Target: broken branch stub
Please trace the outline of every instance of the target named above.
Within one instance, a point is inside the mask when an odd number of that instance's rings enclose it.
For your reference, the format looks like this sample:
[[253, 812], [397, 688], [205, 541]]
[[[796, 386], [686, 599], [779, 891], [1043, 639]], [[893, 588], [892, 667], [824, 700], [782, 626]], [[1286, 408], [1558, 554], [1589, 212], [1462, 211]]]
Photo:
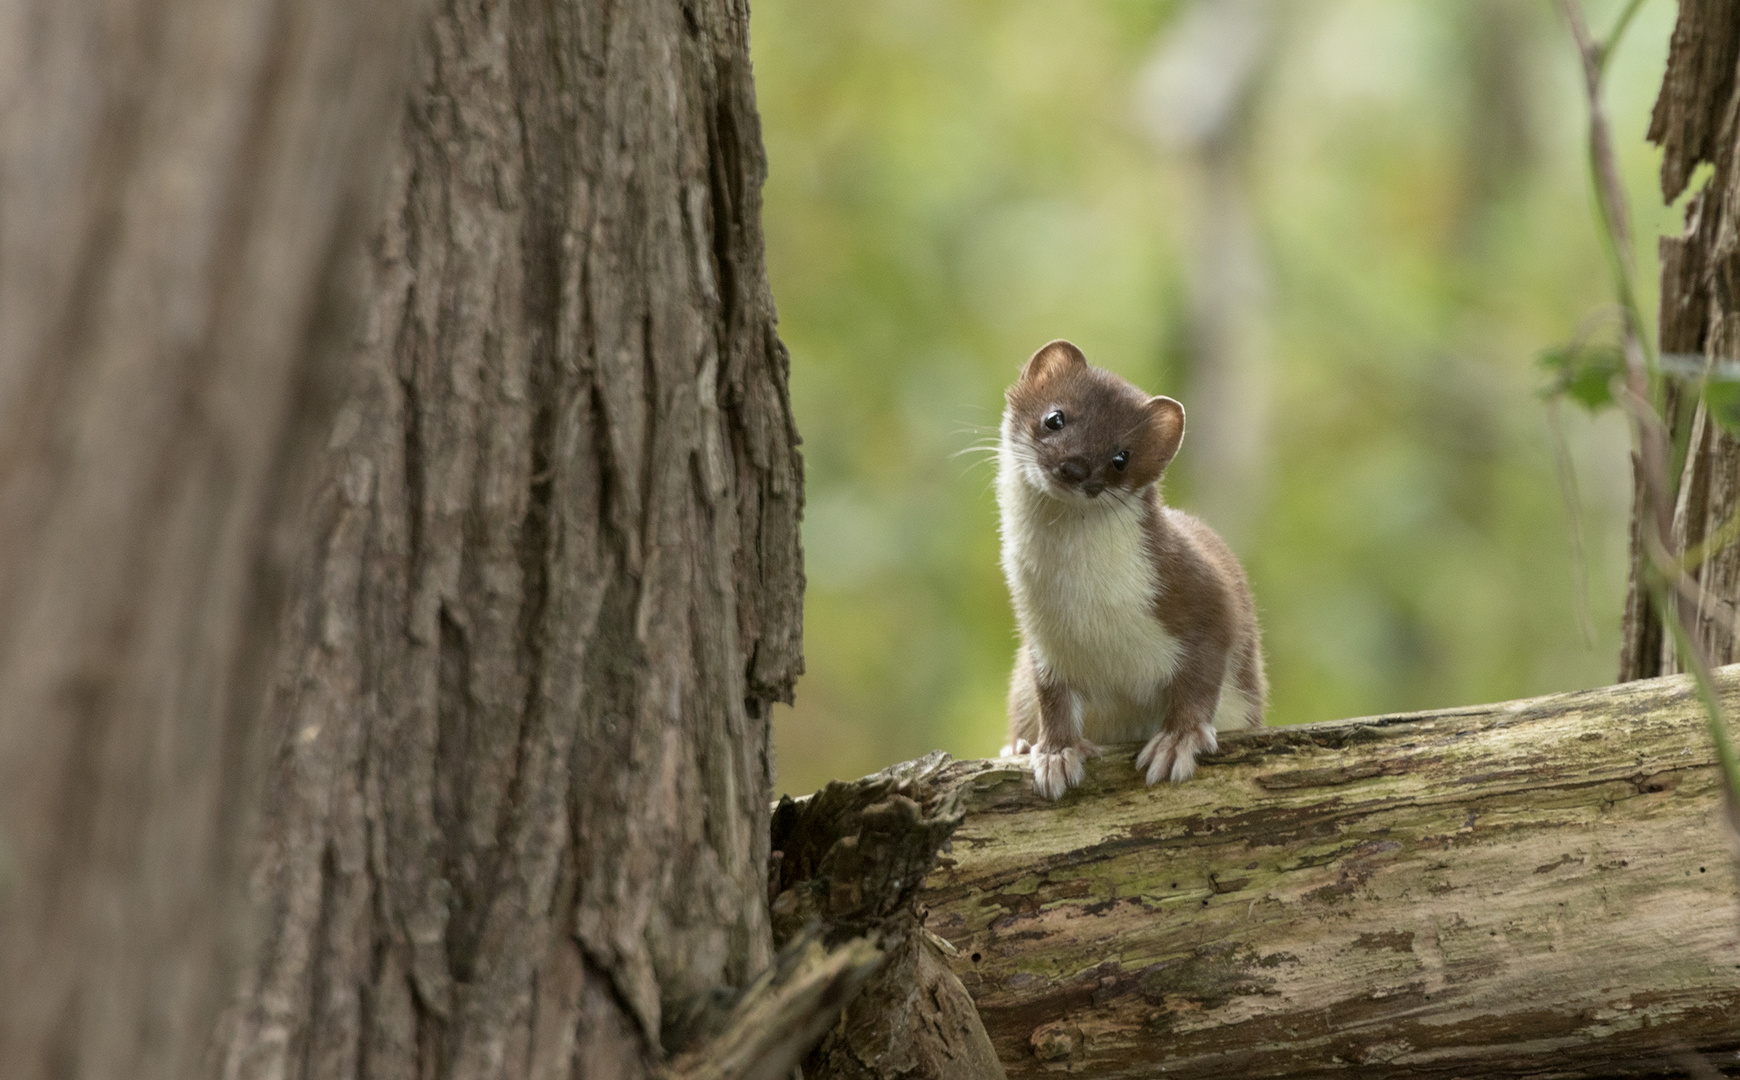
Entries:
[[805, 1062], [804, 1075], [812, 1080], [1004, 1080], [1004, 1072], [967, 993], [945, 959], [946, 944], [923, 930], [914, 901], [942, 846], [961, 822], [960, 788], [945, 779], [953, 768], [946, 755], [936, 753], [851, 783], [833, 783], [806, 799], [782, 799], [773, 814], [770, 886], [774, 936], [779, 944], [814, 932], [830, 943], [860, 935], [876, 941], [888, 958]]

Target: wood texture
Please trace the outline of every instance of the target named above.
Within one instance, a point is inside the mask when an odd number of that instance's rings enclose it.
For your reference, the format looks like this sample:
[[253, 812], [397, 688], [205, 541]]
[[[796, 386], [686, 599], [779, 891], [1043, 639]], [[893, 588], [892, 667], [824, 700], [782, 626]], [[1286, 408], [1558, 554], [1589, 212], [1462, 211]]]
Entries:
[[[1230, 734], [1194, 780], [1177, 788], [1142, 786], [1125, 748], [1093, 763], [1085, 787], [1055, 805], [1033, 796], [1027, 776], [1010, 762], [960, 762], [939, 771], [935, 783], [956, 793], [966, 817], [920, 895], [931, 929], [957, 950], [951, 964], [972, 997], [1009, 1076], [1285, 1077], [1621, 1076], [1674, 1074], [1684, 1050], [1732, 1054], [1740, 1042], [1740, 912], [1712, 754], [1689, 679], [1675, 677], [1574, 694], [1425, 714]], [[1717, 675], [1728, 709], [1740, 708], [1740, 665]]]
[[800, 465], [762, 256], [758, 200], [763, 168], [741, 0], [443, 5], [434, 18], [402, 123], [387, 215], [374, 234], [369, 330], [354, 354], [363, 385], [335, 426], [314, 526], [319, 552], [302, 574], [274, 676], [270, 720], [278, 752], [253, 898], [260, 948], [222, 1046], [227, 1078], [644, 1077], [685, 1046], [713, 995], [743, 986], [772, 961], [766, 894], [770, 701], [787, 698], [801, 665]]
[[352, 239], [374, 216], [383, 145], [401, 99], [420, 3], [244, 0], [15, 0], [0, 7], [0, 612], [0, 1077], [177, 1080], [200, 1074], [211, 1028], [238, 965], [244, 834], [257, 788], [255, 725], [285, 563], [273, 531], [330, 424], [341, 384], [334, 346], [348, 328]]
[[941, 848], [961, 822], [959, 787], [943, 779], [949, 772], [947, 755], [937, 752], [852, 783], [835, 782], [805, 799], [782, 798], [773, 815], [770, 886], [775, 939], [783, 944], [819, 931], [830, 942], [863, 937], [877, 941], [885, 956], [884, 964], [804, 1064], [804, 1075], [813, 1080], [1003, 1080], [1004, 1073], [969, 996], [942, 956], [949, 946], [923, 930], [915, 900]]
[[794, 944], [725, 1017], [718, 1035], [673, 1063], [667, 1075], [670, 1080], [789, 1080], [807, 1053], [839, 1019], [840, 1009], [882, 965], [883, 955], [867, 938], [855, 938], [830, 952], [810, 937]]
[[[1680, 196], [1699, 165], [1713, 165], [1713, 175], [1689, 201], [1682, 235], [1661, 238], [1659, 340], [1662, 353], [1697, 354], [1725, 362], [1740, 358], [1740, 187], [1740, 164], [1735, 145], [1740, 99], [1734, 73], [1740, 53], [1740, 8], [1720, 0], [1684, 0], [1681, 5], [1648, 138], [1662, 148], [1661, 191], [1669, 203]], [[1667, 478], [1667, 490], [1676, 492], [1671, 545], [1680, 553], [1696, 547], [1727, 524], [1740, 509], [1740, 442], [1711, 421], [1694, 392], [1671, 387], [1664, 403], [1664, 420], [1688, 447], [1682, 469]], [[1721, 543], [1690, 574], [1709, 599], [1695, 605], [1690, 624], [1713, 664], [1728, 664], [1740, 659], [1740, 545]], [[1663, 633], [1662, 615], [1640, 584], [1645, 559], [1637, 513], [1632, 525], [1629, 593], [1625, 609], [1619, 677], [1622, 681], [1684, 670], [1670, 634]], [[1642, 476], [1634, 474], [1634, 505], [1642, 502]]]
[[1724, 0], [1681, 0], [1663, 84], [1653, 111], [1647, 138], [1662, 148], [1661, 188], [1664, 201], [1671, 203], [1682, 193], [1699, 163], [1714, 163], [1732, 152], [1733, 132], [1725, 129], [1725, 109], [1735, 89], [1736, 62], [1740, 57], [1740, 10]]

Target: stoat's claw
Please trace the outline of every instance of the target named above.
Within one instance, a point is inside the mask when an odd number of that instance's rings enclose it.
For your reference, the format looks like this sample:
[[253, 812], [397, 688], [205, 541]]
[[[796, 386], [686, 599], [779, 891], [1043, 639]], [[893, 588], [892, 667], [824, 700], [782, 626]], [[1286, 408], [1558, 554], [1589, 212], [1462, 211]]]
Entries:
[[1218, 747], [1215, 729], [1210, 725], [1203, 725], [1180, 732], [1164, 731], [1152, 737], [1136, 757], [1137, 770], [1145, 770], [1145, 781], [1152, 786], [1164, 777], [1175, 783], [1183, 783], [1194, 774], [1197, 755], [1205, 753], [1214, 753]]
[[1042, 796], [1055, 800], [1061, 798], [1068, 788], [1079, 785], [1085, 775], [1084, 756], [1080, 747], [1068, 746], [1056, 751], [1043, 751], [1036, 749], [1032, 752], [1032, 764], [1035, 791]]

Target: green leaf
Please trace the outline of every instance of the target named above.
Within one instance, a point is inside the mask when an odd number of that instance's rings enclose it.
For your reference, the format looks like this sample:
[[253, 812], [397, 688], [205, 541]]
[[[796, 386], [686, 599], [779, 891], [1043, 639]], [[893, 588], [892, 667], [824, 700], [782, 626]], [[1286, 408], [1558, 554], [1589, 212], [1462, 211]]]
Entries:
[[1554, 380], [1544, 392], [1545, 396], [1567, 396], [1593, 413], [1613, 403], [1611, 383], [1623, 368], [1623, 354], [1616, 345], [1585, 345], [1573, 343], [1544, 351], [1540, 358], [1541, 364], [1554, 374]]
[[1731, 434], [1740, 434], [1740, 382], [1713, 379], [1704, 384], [1702, 393], [1707, 412], [1722, 428]]

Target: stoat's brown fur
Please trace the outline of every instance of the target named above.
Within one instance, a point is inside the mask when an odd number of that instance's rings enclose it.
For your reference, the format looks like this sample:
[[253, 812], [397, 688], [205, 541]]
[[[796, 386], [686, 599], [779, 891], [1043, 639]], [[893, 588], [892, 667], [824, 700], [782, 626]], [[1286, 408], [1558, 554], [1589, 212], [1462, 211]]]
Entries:
[[1136, 761], [1150, 785], [1165, 776], [1178, 783], [1193, 775], [1197, 754], [1216, 750], [1216, 729], [1261, 725], [1267, 688], [1254, 602], [1244, 572], [1226, 544], [1201, 520], [1162, 504], [1158, 482], [1183, 440], [1184, 408], [1169, 397], [1151, 397], [1117, 375], [1088, 365], [1080, 350], [1066, 341], [1053, 341], [1034, 354], [1009, 392], [1002, 424], [998, 494], [1002, 520], [1002, 558], [1021, 635], [1009, 696], [1009, 743], [1004, 753], [1031, 754], [1036, 791], [1055, 799], [1082, 780], [1084, 758], [1100, 753], [1096, 743], [1147, 740]]

